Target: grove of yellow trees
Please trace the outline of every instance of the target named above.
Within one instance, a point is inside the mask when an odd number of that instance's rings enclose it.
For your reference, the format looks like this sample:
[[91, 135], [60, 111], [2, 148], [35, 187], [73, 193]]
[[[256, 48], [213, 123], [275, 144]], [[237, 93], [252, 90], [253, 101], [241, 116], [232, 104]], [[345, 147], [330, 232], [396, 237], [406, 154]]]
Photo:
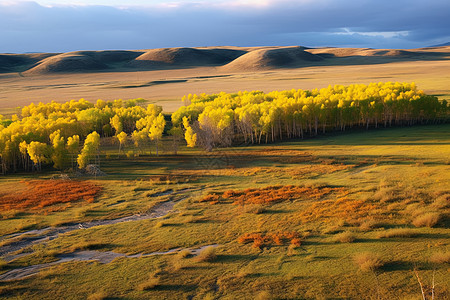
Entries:
[[[267, 143], [286, 139], [313, 136], [330, 131], [343, 131], [353, 127], [384, 127], [445, 122], [448, 118], [448, 103], [417, 89], [414, 83], [393, 83], [389, 82], [345, 86], [337, 85], [322, 89], [275, 91], [266, 94], [260, 91], [194, 95], [190, 94], [182, 99], [185, 104], [172, 114], [172, 128], [166, 132], [173, 137], [173, 148], [176, 153], [180, 137], [184, 136], [188, 147], [200, 146], [206, 150], [238, 143]], [[99, 100], [94, 104], [82, 99], [65, 103], [31, 104], [22, 108], [20, 114], [7, 119], [0, 115], [0, 173], [39, 170], [43, 164], [52, 164], [55, 169], [83, 168], [93, 160], [98, 159], [101, 138], [114, 136], [119, 141], [119, 152], [130, 138], [139, 150], [153, 141], [158, 155], [166, 124], [161, 107], [153, 104], [141, 107], [142, 99], [105, 101]]]
[[[76, 163], [80, 168], [84, 168], [90, 161], [97, 158], [101, 137], [116, 135], [122, 145], [128, 135], [134, 133], [136, 129], [148, 128], [150, 135], [146, 135], [143, 139], [160, 140], [165, 123], [161, 107], [151, 104], [145, 108], [138, 105], [142, 100], [138, 99], [124, 101], [120, 100], [108, 101], [98, 100], [95, 105], [81, 98], [79, 101], [72, 100], [62, 104], [54, 102], [46, 104], [41, 103], [37, 105], [33, 104], [23, 107], [19, 116], [13, 115], [10, 121], [0, 118], [0, 173], [13, 172], [17, 170], [40, 170], [43, 163], [52, 163], [55, 168], [59, 169], [74, 168]], [[146, 124], [142, 128], [141, 124]]]
[[343, 131], [356, 126], [365, 128], [382, 126], [423, 124], [440, 122], [447, 118], [448, 101], [439, 101], [436, 97], [427, 95], [416, 87], [415, 83], [389, 83], [372, 83], [368, 85], [360, 84], [347, 86], [337, 85], [322, 89], [275, 91], [266, 94], [260, 91], [212, 94], [190, 95], [182, 100], [191, 104], [181, 107], [171, 115], [174, 126], [185, 126], [187, 146], [199, 145], [209, 149], [218, 146], [228, 146], [241, 140], [246, 143], [270, 142], [292, 138], [302, 138], [306, 135], [313, 136], [330, 131]]

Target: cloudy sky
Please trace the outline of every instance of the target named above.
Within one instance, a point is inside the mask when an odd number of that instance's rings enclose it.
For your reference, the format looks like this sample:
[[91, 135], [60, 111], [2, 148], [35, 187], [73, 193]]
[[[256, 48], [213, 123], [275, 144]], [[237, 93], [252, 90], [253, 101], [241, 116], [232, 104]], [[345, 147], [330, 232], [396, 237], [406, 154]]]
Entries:
[[124, 49], [141, 49], [169, 47], [218, 46], [224, 45], [243, 46], [284, 45], [358, 47], [385, 48], [414, 48], [450, 42], [450, 0], [240, 0], [176, 0], [172, 1], [152, 0], [54, 0], [20, 1], [0, 0], [0, 52], [61, 52], [79, 50]]

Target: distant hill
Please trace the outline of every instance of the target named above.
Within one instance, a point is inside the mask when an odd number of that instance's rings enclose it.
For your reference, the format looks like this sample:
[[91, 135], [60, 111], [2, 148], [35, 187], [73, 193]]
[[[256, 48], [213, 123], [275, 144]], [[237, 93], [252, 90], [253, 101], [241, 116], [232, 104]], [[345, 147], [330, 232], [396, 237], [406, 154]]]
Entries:
[[79, 51], [63, 53], [0, 54], [0, 73], [20, 73], [25, 76], [36, 75], [72, 73], [102, 72], [139, 71], [203, 67], [217, 67], [230, 72], [241, 72], [288, 68], [298, 68], [319, 65], [366, 64], [381, 63], [404, 60], [446, 59], [450, 53], [450, 42], [437, 47], [405, 50], [397, 49], [345, 48], [326, 47], [322, 48], [308, 48], [299, 46], [273, 47], [225, 47], [169, 48], [138, 50]]
[[429, 46], [432, 47], [439, 47], [450, 46], [450, 42], [446, 42], [448, 43], [438, 44], [440, 45]]

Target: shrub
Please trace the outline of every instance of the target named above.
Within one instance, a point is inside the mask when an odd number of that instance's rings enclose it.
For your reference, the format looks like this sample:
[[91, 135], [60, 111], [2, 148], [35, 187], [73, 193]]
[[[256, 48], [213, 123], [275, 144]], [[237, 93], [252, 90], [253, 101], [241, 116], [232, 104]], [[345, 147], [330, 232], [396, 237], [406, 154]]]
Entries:
[[149, 290], [153, 289], [158, 286], [160, 282], [160, 278], [154, 274], [150, 274], [149, 278], [144, 282], [138, 285], [138, 289], [142, 291]]
[[378, 232], [377, 234], [377, 238], [385, 238], [402, 237], [404, 238], [409, 237], [413, 237], [417, 236], [417, 232], [411, 229], [407, 228], [394, 228], [387, 230]]
[[355, 255], [354, 258], [355, 263], [358, 265], [361, 270], [365, 272], [370, 271], [374, 271], [378, 269], [384, 265], [383, 261], [381, 259], [377, 254], [369, 252], [363, 252], [365, 253], [360, 253]]
[[334, 236], [332, 240], [335, 242], [348, 243], [350, 243], [356, 240], [356, 237], [353, 232], [347, 231], [345, 232], [339, 233]]
[[214, 246], [208, 246], [202, 250], [196, 258], [197, 261], [200, 262], [210, 262], [214, 261], [217, 257], [216, 252], [216, 250]]
[[441, 215], [439, 213], [431, 212], [421, 215], [420, 215], [413, 220], [413, 225], [417, 227], [421, 227], [425, 226], [428, 227], [432, 227], [436, 225], [439, 221], [441, 219]]
[[442, 264], [445, 263], [450, 263], [450, 252], [448, 251], [446, 252], [439, 252], [435, 253], [430, 257], [430, 261], [434, 263]]

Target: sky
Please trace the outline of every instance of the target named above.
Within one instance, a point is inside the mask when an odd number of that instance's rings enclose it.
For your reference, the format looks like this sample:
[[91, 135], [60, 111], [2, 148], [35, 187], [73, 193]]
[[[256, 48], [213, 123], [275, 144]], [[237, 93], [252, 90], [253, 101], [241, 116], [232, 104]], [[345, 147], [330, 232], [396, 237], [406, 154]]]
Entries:
[[418, 48], [450, 42], [450, 0], [240, 0], [178, 0], [173, 1], [151, 0], [49, 0], [27, 1], [0, 0], [0, 53], [49, 52], [64, 52], [81, 50], [136, 49], [145, 49], [171, 47], [236, 46], [282, 46], [297, 45], [311, 47], [358, 47], [398, 49]]

